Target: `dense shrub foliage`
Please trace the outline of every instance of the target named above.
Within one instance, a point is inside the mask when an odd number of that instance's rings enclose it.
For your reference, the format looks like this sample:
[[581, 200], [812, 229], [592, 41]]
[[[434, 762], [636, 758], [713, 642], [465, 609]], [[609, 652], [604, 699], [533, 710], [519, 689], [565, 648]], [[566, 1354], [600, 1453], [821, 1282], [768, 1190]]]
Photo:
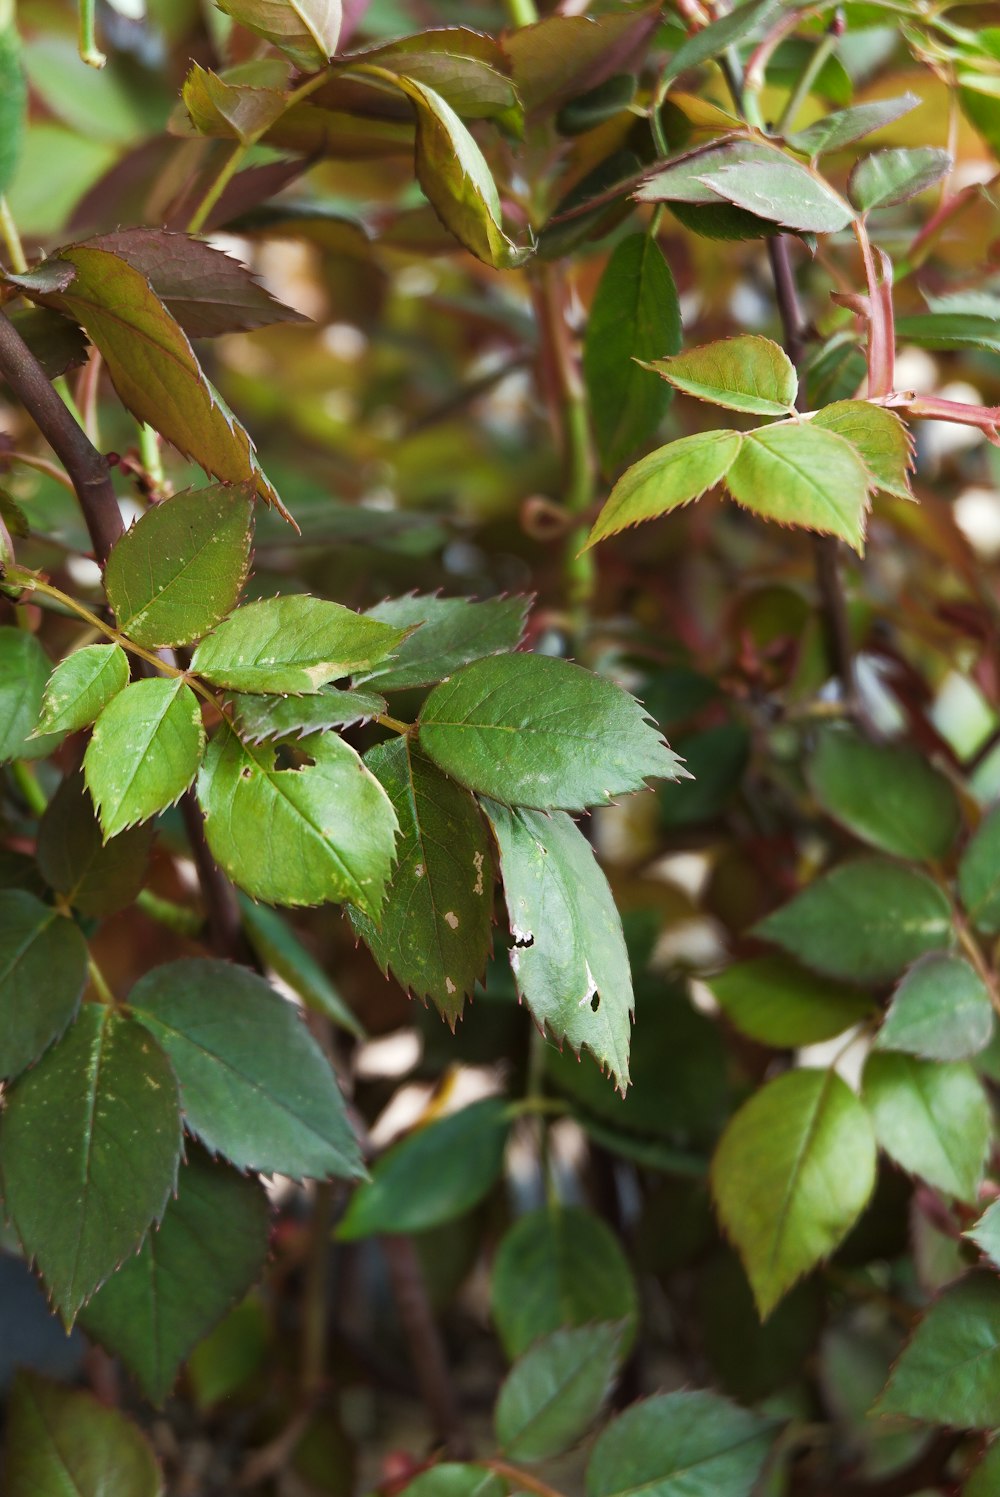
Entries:
[[1000, 1073], [1000, 453], [1000, 29], [994, 7], [927, 0], [564, 3], [282, 0], [0, 0], [0, 1189], [0, 1351], [8, 1497], [259, 1493], [456, 1497], [873, 1497], [1000, 1493], [1000, 1201], [995, 1109]]

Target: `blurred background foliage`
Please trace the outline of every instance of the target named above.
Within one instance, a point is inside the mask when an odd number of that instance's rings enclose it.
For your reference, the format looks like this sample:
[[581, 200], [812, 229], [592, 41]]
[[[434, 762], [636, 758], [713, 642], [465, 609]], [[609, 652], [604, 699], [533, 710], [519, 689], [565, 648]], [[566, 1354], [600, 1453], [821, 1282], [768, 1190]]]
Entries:
[[[559, 277], [573, 335], [581, 336], [603, 267], [630, 215], [620, 208], [542, 233], [543, 270], [496, 272], [459, 251], [413, 184], [409, 106], [374, 94], [351, 142], [315, 159], [256, 145], [248, 163], [278, 189], [225, 204], [211, 235], [309, 319], [201, 346], [209, 374], [256, 439], [262, 463], [303, 530], [298, 540], [274, 514], [260, 514], [251, 587], [259, 595], [305, 589], [360, 608], [412, 589], [472, 596], [534, 593], [530, 644], [615, 675], [638, 694], [696, 777], [593, 814], [593, 838], [624, 913], [637, 990], [633, 1089], [622, 1103], [591, 1063], [536, 1044], [502, 954], [454, 1034], [381, 975], [336, 908], [296, 914], [294, 929], [366, 1036], [335, 1040], [358, 1110], [380, 1148], [409, 1126], [496, 1091], [552, 1099], [541, 1157], [535, 1115], [515, 1122], [502, 1176], [469, 1211], [412, 1237], [469, 1429], [481, 1444], [505, 1357], [496, 1335], [497, 1250], [515, 1219], [554, 1197], [575, 1212], [602, 1318], [630, 1317], [639, 1331], [618, 1397], [695, 1381], [798, 1421], [828, 1457], [874, 1482], [912, 1462], [931, 1436], [867, 1418], [917, 1303], [956, 1274], [958, 1248], [920, 1206], [920, 1189], [892, 1167], [845, 1245], [760, 1327], [745, 1280], [708, 1207], [707, 1162], [727, 1117], [774, 1067], [774, 1056], [723, 1021], [702, 978], [747, 949], [748, 927], [856, 844], [820, 810], [801, 768], [819, 722], [836, 708], [831, 652], [817, 600], [813, 540], [712, 498], [603, 546], [583, 619], [567, 594], [562, 458], [539, 369], [538, 275]], [[395, 1269], [374, 1239], [316, 1248], [315, 1213], [330, 1222], [342, 1203], [276, 1182], [271, 1262], [264, 1283], [197, 1349], [165, 1414], [140, 1413], [177, 1495], [251, 1490], [291, 1497], [399, 1489], [435, 1445], [392, 1288]], [[971, 811], [1000, 793], [1000, 451], [970, 429], [925, 422], [917, 431], [915, 505], [881, 498], [871, 520], [867, 558], [844, 563], [850, 625], [865, 712], [884, 731], [912, 742], [954, 782]], [[192, 59], [217, 68], [258, 56], [262, 44], [200, 0], [101, 5], [102, 73], [79, 65], [75, 7], [65, 0], [20, 0], [31, 118], [9, 204], [30, 253], [125, 224], [179, 224], [228, 147], [183, 135], [176, 100]], [[848, 30], [801, 108], [800, 125], [842, 106], [913, 90], [921, 105], [871, 139], [874, 145], [947, 145], [956, 155], [950, 191], [995, 176], [1000, 96], [971, 88], [959, 111], [946, 66], [915, 51], [880, 9], [847, 5]], [[491, 129], [480, 136], [514, 221], [543, 229], [554, 208], [596, 171], [619, 177], [651, 156], [644, 109], [653, 70], [639, 62], [636, 96], [591, 129], [562, 128], [551, 110], [518, 143]], [[679, 289], [686, 344], [747, 330], [780, 335], [762, 242], [697, 237], [668, 212], [658, 237]], [[97, 1391], [140, 1407], [119, 1370], [79, 1332], [63, 1339], [24, 1264], [0, 1256], [0, 1380], [19, 1362], [62, 1376], [82, 1368]], [[49, 475], [3, 458], [1, 482], [31, 523], [19, 557], [97, 601], [100, 581], [73, 496]], [[924, 296], [966, 291], [1000, 307], [1000, 214], [995, 191], [977, 196], [920, 271], [897, 281], [897, 315], [921, 313]], [[509, 17], [489, 0], [376, 0], [348, 5], [355, 44], [450, 24], [497, 34]], [[1000, 352], [929, 352], [902, 339], [898, 386], [1000, 404]], [[155, 963], [202, 949], [133, 909], [103, 922], [94, 946], [107, 977], [124, 987]], [[827, 244], [799, 269], [814, 332], [824, 339], [851, 322], [826, 293], [855, 287], [857, 268], [837, 244]], [[103, 382], [92, 393], [102, 448], [123, 455], [118, 494], [138, 514], [148, 494], [132, 423]], [[180, 824], [167, 817], [149, 888], [181, 906], [195, 902]], [[864, 360], [853, 342], [809, 372], [814, 404], [858, 384]], [[778, 51], [761, 97], [765, 114], [780, 111], [810, 39], [808, 25]], [[711, 425], [703, 407], [678, 396], [661, 422], [660, 441]], [[323, 1381], [302, 1396], [303, 1365], [329, 1292]], [[883, 219], [880, 243], [905, 252], [913, 234], [907, 206]], [[20, 412], [1, 404], [6, 451], [34, 444]], [[689, 139], [699, 114], [675, 104], [664, 115], [672, 146]], [[676, 46], [683, 25], [666, 12], [648, 56]], [[201, 476], [167, 451], [166, 480], [177, 491]], [[53, 656], [67, 645], [73, 626], [49, 614], [45, 634]], [[701, 79], [700, 103], [728, 106], [715, 72]], [[581, 1491], [575, 1455], [550, 1479]], [[984, 4], [959, 13], [968, 27], [997, 21]], [[1000, 1077], [996, 1044], [977, 1061], [991, 1082]], [[779, 1459], [766, 1492], [795, 1491]], [[582, 1279], [569, 1267], [568, 1321]], [[38, 768], [52, 791], [58, 768]]]

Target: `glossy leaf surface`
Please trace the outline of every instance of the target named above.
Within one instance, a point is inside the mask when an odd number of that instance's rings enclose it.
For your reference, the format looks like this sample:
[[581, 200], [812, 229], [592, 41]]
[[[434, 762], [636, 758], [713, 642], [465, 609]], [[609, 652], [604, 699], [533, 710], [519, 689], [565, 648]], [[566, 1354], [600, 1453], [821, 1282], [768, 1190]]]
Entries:
[[129, 669], [127, 655], [117, 644], [106, 645], [94, 644], [76, 650], [58, 665], [52, 673], [46, 686], [38, 722], [38, 732], [68, 732], [77, 730], [94, 722], [108, 702], [128, 685]]
[[96, 722], [84, 759], [84, 774], [107, 840], [131, 826], [146, 820], [174, 803], [194, 780], [204, 749], [205, 737], [198, 700], [191, 688], [178, 676], [135, 681], [110, 701]]

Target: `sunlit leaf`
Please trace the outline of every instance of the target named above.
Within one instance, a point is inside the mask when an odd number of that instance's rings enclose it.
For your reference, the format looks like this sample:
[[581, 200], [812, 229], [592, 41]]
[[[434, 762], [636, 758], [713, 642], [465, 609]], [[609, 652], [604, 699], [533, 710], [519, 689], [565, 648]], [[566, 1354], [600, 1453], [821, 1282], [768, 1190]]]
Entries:
[[786, 136], [787, 145], [813, 158], [841, 149], [857, 140], [886, 126], [919, 106], [922, 100], [908, 91], [899, 97], [865, 103], [831, 113], [803, 129]]
[[726, 484], [736, 501], [765, 518], [840, 537], [859, 552], [863, 552], [865, 528], [872, 478], [854, 446], [843, 437], [809, 423], [791, 421], [757, 429], [744, 435], [740, 449], [727, 473]]
[[796, 373], [786, 353], [771, 340], [757, 335], [743, 335], [684, 351], [669, 358], [655, 360], [653, 367], [674, 387], [701, 400], [745, 413], [780, 417], [787, 416], [794, 408], [798, 385]]
[[239, 692], [280, 693], [310, 693], [329, 682], [375, 665], [393, 652], [407, 632], [359, 614], [339, 604], [302, 594], [263, 599], [243, 606], [222, 622], [198, 647], [192, 659], [192, 670], [213, 684]]
[[831, 1254], [845, 1236], [866, 1205], [875, 1183], [876, 1151], [872, 1129], [861, 1102], [833, 1070], [795, 1070], [770, 1081], [737, 1111], [718, 1145], [712, 1167], [712, 1185], [722, 1227], [738, 1251], [749, 1278], [761, 1317], [765, 1318], [796, 1281]]
[[311, 72], [323, 67], [336, 53], [343, 17], [342, 0], [216, 0], [220, 8], [246, 28], [275, 45], [303, 70]]
[[634, 698], [614, 684], [564, 660], [538, 655], [509, 655], [486, 658], [459, 669], [430, 693], [420, 714], [419, 743], [440, 768], [466, 786], [507, 804], [578, 810], [645, 786], [646, 777], [679, 778], [680, 765]]
[[913, 441], [906, 427], [895, 413], [867, 401], [843, 400], [828, 405], [813, 416], [812, 425], [838, 433], [853, 445], [879, 490], [895, 496], [908, 499], [913, 497], [909, 475], [912, 464]]
[[106, 840], [138, 822], [147, 820], [175, 802], [191, 784], [203, 756], [205, 736], [197, 697], [180, 676], [134, 681], [110, 701], [98, 718], [84, 757], [86, 782], [98, 812]]
[[845, 227], [853, 216], [850, 207], [835, 191], [805, 168], [786, 158], [778, 160], [723, 167], [702, 173], [701, 180], [717, 196], [761, 218], [798, 231], [832, 233]]
[[929, 147], [907, 149], [902, 148], [879, 151], [861, 159], [852, 170], [848, 182], [848, 193], [854, 205], [863, 213], [904, 202], [933, 186], [953, 166], [952, 157], [947, 151]]
[[127, 656], [118, 644], [85, 646], [73, 652], [54, 669], [47, 683], [39, 717], [37, 732], [68, 732], [77, 730], [94, 722], [106, 705], [129, 683], [129, 668]]
[[695, 500], [723, 480], [740, 450], [743, 438], [739, 432], [723, 430], [698, 433], [679, 439], [651, 453], [627, 470], [614, 487], [587, 540], [587, 548], [607, 537], [646, 520], [658, 517]]
[[[216, 860], [242, 890], [269, 903], [293, 906], [345, 900], [377, 919], [392, 865], [397, 824], [391, 802], [377, 779], [365, 768], [355, 751], [334, 734], [307, 736], [298, 745], [310, 761], [299, 768], [280, 768], [272, 745], [248, 746], [224, 726], [211, 741], [198, 781], [198, 798], [205, 813], [206, 838]], [[267, 838], [261, 837], [261, 826], [268, 826]]]

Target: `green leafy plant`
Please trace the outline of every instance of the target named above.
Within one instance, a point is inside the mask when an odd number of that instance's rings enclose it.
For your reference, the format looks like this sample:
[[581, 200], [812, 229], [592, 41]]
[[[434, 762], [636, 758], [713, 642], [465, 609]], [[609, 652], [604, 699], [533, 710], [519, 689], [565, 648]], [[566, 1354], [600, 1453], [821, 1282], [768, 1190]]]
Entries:
[[589, 6], [311, 0], [0, 1], [0, 1161], [5, 1481], [10, 1496], [185, 1491], [444, 1497], [802, 1497], [988, 1493], [1000, 1477], [1000, 1243], [996, 1124], [1000, 828], [997, 519], [1000, 508], [999, 32], [985, 5], [596, 0]]

